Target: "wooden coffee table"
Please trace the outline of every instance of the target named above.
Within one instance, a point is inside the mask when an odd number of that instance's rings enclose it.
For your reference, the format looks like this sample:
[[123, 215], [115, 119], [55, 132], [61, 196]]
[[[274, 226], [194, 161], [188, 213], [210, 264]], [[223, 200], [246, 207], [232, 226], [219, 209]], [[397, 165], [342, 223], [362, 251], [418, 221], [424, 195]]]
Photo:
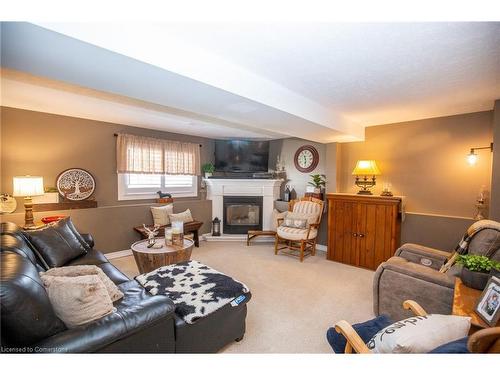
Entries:
[[162, 244], [162, 248], [147, 248], [147, 240], [143, 240], [133, 243], [131, 247], [136, 263], [140, 273], [147, 273], [164, 266], [190, 260], [191, 255], [194, 244], [192, 240], [184, 238], [184, 246], [165, 245], [164, 237], [156, 237], [156, 245]]

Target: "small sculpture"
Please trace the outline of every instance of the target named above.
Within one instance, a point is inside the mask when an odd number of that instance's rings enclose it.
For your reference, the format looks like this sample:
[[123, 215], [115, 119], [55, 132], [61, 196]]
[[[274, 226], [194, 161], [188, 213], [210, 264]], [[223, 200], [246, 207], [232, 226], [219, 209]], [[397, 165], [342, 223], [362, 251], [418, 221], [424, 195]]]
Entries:
[[155, 226], [151, 229], [146, 226], [146, 224], [143, 224], [143, 227], [146, 232], [148, 236], [148, 243], [147, 247], [149, 248], [153, 247], [153, 246], [156, 242], [155, 236], [157, 235], [160, 227], [159, 225], [153, 225]]
[[157, 193], [158, 194], [160, 199], [163, 198], [172, 198], [172, 195], [168, 193], [165, 193], [161, 192], [161, 190], [157, 191]]

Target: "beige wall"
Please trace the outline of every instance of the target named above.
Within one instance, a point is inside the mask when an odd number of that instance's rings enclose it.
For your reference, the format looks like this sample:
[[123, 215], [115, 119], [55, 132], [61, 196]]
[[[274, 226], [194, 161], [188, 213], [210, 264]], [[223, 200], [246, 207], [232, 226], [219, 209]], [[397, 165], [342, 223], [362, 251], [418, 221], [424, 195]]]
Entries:
[[[95, 197], [99, 206], [144, 203], [149, 201], [118, 201], [117, 196], [116, 152], [114, 133], [123, 132], [127, 133], [181, 141], [188, 141], [202, 144], [201, 153], [201, 163], [213, 159], [214, 143], [211, 139], [164, 132], [128, 126], [50, 114], [3, 107], [1, 115], [2, 123], [2, 151], [1, 192], [12, 193], [12, 177], [18, 175], [40, 175], [44, 177], [44, 183], [46, 187], [55, 186], [55, 180], [59, 173], [68, 168], [76, 167], [83, 168], [92, 173], [96, 181], [96, 188]], [[18, 211], [23, 211], [21, 206]]]
[[[16, 175], [40, 175], [44, 177], [45, 187], [54, 186], [57, 175], [63, 170], [73, 167], [83, 168], [92, 173], [96, 180], [96, 188], [95, 197], [98, 203], [98, 208], [55, 212], [45, 212], [35, 213], [35, 219], [58, 213], [71, 215], [79, 230], [92, 233], [96, 239], [96, 246], [106, 252], [128, 249], [131, 242], [138, 239], [132, 228], [143, 223], [152, 223], [149, 208], [155, 200], [125, 201], [117, 201], [117, 186], [115, 140], [114, 133], [121, 132], [181, 141], [201, 143], [201, 163], [213, 159], [214, 142], [210, 139], [137, 128], [123, 125], [2, 107], [1, 118], [1, 192], [12, 193], [12, 177]], [[200, 232], [205, 233], [210, 231], [211, 203], [198, 198], [178, 198], [174, 203], [175, 213], [190, 207], [195, 218], [205, 223]], [[22, 225], [24, 208], [21, 200], [18, 200], [18, 208], [14, 215], [2, 215], [1, 221], [13, 221]]]
[[380, 167], [382, 174], [377, 180], [377, 185], [373, 191], [377, 194], [381, 193], [383, 182], [391, 182], [394, 194], [407, 196], [406, 209], [411, 212], [452, 216], [472, 217], [476, 198], [481, 186], [485, 185], [489, 189], [491, 181], [491, 153], [487, 151], [480, 151], [478, 163], [475, 167], [469, 166], [465, 158], [471, 147], [488, 146], [492, 140], [492, 111], [475, 113], [370, 127], [366, 128], [366, 138], [365, 142], [344, 143], [339, 145], [338, 182], [338, 192], [357, 192], [352, 173], [357, 159], [375, 159]]

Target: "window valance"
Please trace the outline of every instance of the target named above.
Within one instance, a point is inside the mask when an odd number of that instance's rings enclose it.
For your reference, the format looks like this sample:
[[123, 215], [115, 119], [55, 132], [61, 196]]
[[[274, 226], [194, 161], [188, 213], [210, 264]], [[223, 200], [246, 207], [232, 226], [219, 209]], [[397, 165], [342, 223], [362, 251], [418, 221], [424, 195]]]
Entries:
[[160, 139], [139, 136], [127, 134], [117, 134], [117, 173], [159, 174], [186, 175], [200, 175], [200, 149], [199, 144], [178, 142]]

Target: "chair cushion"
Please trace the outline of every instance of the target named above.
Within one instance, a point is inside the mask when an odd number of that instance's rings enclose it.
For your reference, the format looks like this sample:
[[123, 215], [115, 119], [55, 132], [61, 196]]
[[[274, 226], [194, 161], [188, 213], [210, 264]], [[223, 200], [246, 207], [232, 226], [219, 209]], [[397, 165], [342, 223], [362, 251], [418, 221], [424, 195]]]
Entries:
[[470, 353], [467, 348], [467, 344], [468, 338], [467, 336], [457, 340], [447, 343], [436, 348], [429, 352], [431, 354], [465, 354]]
[[308, 224], [308, 220], [305, 218], [300, 218], [288, 217], [288, 214], [284, 219], [282, 226], [290, 228], [305, 229], [306, 229]]
[[309, 233], [309, 238], [306, 238], [308, 230], [308, 229], [291, 228], [289, 227], [281, 226], [277, 228], [277, 233], [279, 237], [284, 239], [291, 240], [297, 240], [314, 239], [317, 235], [317, 230], [315, 229], [311, 229]]
[[1, 268], [0, 273], [1, 327], [2, 346], [14, 346], [21, 347], [30, 345], [57, 333], [66, 330], [64, 323], [57, 317], [35, 266], [28, 258], [12, 251], [2, 251], [0, 264]]
[[296, 213], [314, 213], [317, 215], [321, 214], [320, 213], [321, 205], [315, 202], [309, 201], [299, 201], [294, 204], [293, 208], [293, 212]]
[[500, 248], [500, 232], [496, 230], [490, 229], [483, 229], [476, 234], [471, 240], [468, 249], [468, 254], [483, 255], [489, 257], [487, 258], [500, 259], [500, 252], [498, 251]]
[[[387, 315], [382, 315], [375, 318], [365, 322], [361, 323], [354, 324], [352, 327], [358, 334], [365, 343], [366, 343], [378, 332], [393, 323]], [[346, 344], [347, 341], [343, 335], [335, 331], [336, 330], [332, 327], [327, 330], [327, 339], [330, 345], [335, 353], [344, 353]]]
[[293, 211], [295, 212], [290, 212], [286, 215], [285, 220], [287, 219], [298, 220], [304, 220], [309, 224], [316, 224], [318, 221], [318, 213], [314, 212], [297, 212]]
[[69, 261], [87, 253], [90, 248], [83, 238], [82, 239], [72, 224], [70, 218], [66, 218], [37, 230], [30, 230], [24, 232], [30, 241], [36, 248], [46, 263], [50, 268], [63, 266]]

